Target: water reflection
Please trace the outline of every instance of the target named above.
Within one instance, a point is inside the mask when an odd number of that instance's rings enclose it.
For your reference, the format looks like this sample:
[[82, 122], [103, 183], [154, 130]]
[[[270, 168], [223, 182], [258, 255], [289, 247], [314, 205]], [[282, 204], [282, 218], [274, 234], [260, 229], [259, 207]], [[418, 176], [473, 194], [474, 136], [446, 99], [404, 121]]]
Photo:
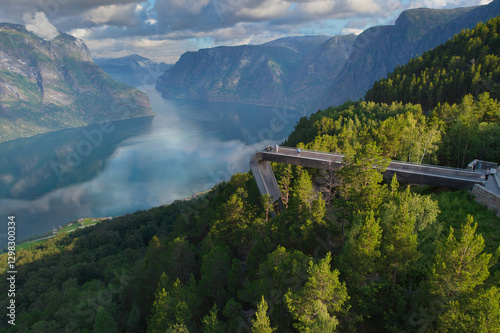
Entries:
[[93, 178], [104, 169], [105, 161], [109, 158], [120, 143], [129, 138], [149, 131], [151, 126], [153, 117], [145, 117], [134, 119], [126, 120], [91, 126], [48, 133], [28, 138], [11, 141], [0, 145], [0, 198], [33, 199], [56, 189], [83, 182]]
[[[110, 133], [102, 133], [102, 142], [98, 145], [92, 144], [92, 137], [97, 143], [100, 137], [95, 130], [100, 127], [89, 127], [85, 133], [81, 129], [48, 134], [40, 138], [17, 140], [0, 146], [0, 176], [7, 185], [1, 189], [0, 212], [17, 215], [18, 234], [20, 238], [50, 230], [54, 226], [82, 217], [96, 217], [120, 215], [168, 203], [211, 188], [214, 184], [227, 179], [236, 172], [247, 172], [250, 154], [261, 147], [281, 142], [289, 133], [302, 114], [288, 110], [237, 104], [227, 104], [163, 99], [154, 89], [146, 89], [156, 115], [152, 120], [132, 120], [125, 126], [116, 124], [116, 129]], [[75, 168], [65, 169], [75, 156], [66, 159], [71, 149], [84, 157]], [[54, 172], [54, 159], [60, 164], [60, 173]], [[86, 150], [91, 146], [83, 141], [95, 146], [88, 155]]]

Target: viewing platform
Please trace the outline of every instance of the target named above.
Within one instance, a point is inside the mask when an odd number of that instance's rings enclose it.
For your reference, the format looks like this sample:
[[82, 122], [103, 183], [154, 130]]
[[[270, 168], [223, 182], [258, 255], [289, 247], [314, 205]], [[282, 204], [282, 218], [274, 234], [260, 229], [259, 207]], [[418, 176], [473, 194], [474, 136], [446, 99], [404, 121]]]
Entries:
[[[278, 201], [281, 197], [281, 193], [272, 169], [269, 162], [274, 162], [319, 169], [335, 171], [340, 169], [343, 165], [343, 161], [344, 155], [336, 153], [327, 153], [300, 149], [300, 155], [296, 148], [280, 147], [277, 153], [274, 148], [269, 151], [265, 150], [256, 152], [250, 159], [250, 166], [261, 194], [268, 194], [272, 197], [274, 202]], [[395, 161], [391, 161], [384, 174], [384, 178], [390, 180], [395, 173], [399, 182], [444, 187], [454, 189], [459, 189], [466, 188], [471, 189], [477, 184], [497, 187], [493, 190], [500, 192], [493, 176], [491, 175], [487, 183], [484, 178], [484, 170], [463, 169], [396, 161]]]

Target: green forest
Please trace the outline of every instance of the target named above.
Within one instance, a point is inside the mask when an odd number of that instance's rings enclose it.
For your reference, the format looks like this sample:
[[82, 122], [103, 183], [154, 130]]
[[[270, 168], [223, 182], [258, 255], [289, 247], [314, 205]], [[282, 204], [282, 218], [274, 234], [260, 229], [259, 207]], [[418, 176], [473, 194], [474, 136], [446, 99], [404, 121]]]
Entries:
[[[273, 163], [286, 210], [274, 216], [270, 197], [260, 195], [251, 173], [233, 175], [230, 181], [220, 183], [207, 193], [190, 199], [120, 217], [56, 237], [17, 253], [16, 326], [1, 322], [0, 332], [405, 332], [500, 332], [500, 218], [476, 202], [468, 190], [453, 191], [448, 189], [400, 184], [395, 179], [384, 181], [381, 173], [391, 159], [458, 167], [464, 167], [476, 158], [500, 162], [500, 107], [496, 90], [500, 68], [498, 60], [500, 41], [497, 32], [500, 20], [496, 18], [462, 33], [449, 42], [396, 69], [387, 79], [377, 82], [366, 95], [365, 100], [328, 108], [301, 119], [284, 145], [345, 154], [345, 167], [334, 173]], [[0, 280], [0, 290], [9, 290], [5, 274]], [[1, 299], [0, 306], [6, 309], [8, 300]]]

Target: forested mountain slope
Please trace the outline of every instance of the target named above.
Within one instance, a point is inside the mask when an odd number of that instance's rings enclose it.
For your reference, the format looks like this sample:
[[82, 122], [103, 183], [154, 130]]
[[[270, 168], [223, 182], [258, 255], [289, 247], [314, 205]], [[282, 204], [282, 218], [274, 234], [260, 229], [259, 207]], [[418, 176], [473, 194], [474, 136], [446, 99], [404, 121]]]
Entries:
[[438, 104], [446, 103], [450, 104], [459, 103], [464, 95], [470, 92], [475, 98], [487, 90], [492, 98], [500, 98], [500, 16], [469, 30], [465, 30], [446, 43], [409, 61], [407, 65], [397, 68], [384, 79], [377, 81], [365, 95], [365, 100], [386, 103], [392, 101], [408, 102], [421, 104], [425, 110], [431, 110]]
[[[287, 165], [273, 164], [286, 210], [272, 218], [270, 198], [260, 195], [251, 174], [238, 174], [196, 198], [121, 217], [59, 237], [18, 252], [16, 290], [17, 317], [15, 327], [0, 321], [0, 330], [11, 332], [286, 332], [496, 332], [500, 326], [500, 272], [498, 262], [500, 254], [500, 218], [475, 202], [468, 192], [398, 184], [394, 178], [390, 184], [382, 183], [381, 172], [391, 159], [444, 164], [467, 163], [480, 154], [498, 162], [500, 158], [483, 136], [487, 132], [497, 141], [500, 104], [486, 92], [476, 97], [464, 94], [459, 104], [442, 106], [424, 113], [420, 104], [353, 102], [326, 109], [301, 119], [287, 141], [288, 145], [345, 153], [346, 165], [334, 174]], [[9, 290], [8, 281], [4, 275], [0, 280], [0, 289]], [[0, 307], [8, 307], [8, 299], [0, 299]], [[6, 254], [0, 260], [7, 262]]]
[[[16, 326], [1, 322], [1, 332], [208, 332], [229, 332], [250, 331], [258, 325], [277, 328], [279, 332], [304, 332], [307, 326], [322, 332], [372, 331], [379, 332], [426, 329], [431, 332], [463, 326], [465, 331], [499, 326], [500, 316], [496, 256], [491, 257], [500, 243], [498, 236], [500, 219], [473, 201], [467, 192], [437, 192], [431, 195], [414, 193], [392, 186], [377, 184], [376, 175], [369, 176], [359, 164], [351, 171], [359, 181], [351, 188], [346, 188], [330, 200], [315, 189], [307, 170], [276, 169], [281, 184], [290, 186], [287, 212], [272, 219], [266, 213], [265, 197], [261, 202], [251, 175], [235, 175], [230, 182], [218, 185], [204, 197], [132, 214], [54, 238], [30, 249], [18, 251], [16, 290]], [[355, 190], [365, 179], [369, 180], [368, 192]], [[466, 263], [454, 255], [467, 250]], [[0, 287], [8, 289], [8, 281], [3, 277]], [[8, 298], [0, 299], [0, 305], [7, 307]], [[464, 271], [464, 275], [455, 273], [454, 267]]]

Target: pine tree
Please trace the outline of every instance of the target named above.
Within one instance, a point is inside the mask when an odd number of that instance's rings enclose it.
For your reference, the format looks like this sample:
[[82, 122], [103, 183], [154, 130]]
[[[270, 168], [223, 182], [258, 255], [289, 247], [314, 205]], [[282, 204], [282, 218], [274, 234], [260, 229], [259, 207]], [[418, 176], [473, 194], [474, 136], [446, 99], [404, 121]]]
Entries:
[[326, 204], [324, 200], [323, 199], [322, 193], [319, 193], [318, 198], [316, 199], [312, 202], [311, 213], [311, 218], [315, 226], [324, 225], [325, 223], [324, 219], [326, 212]]
[[270, 320], [267, 314], [268, 305], [263, 296], [257, 306], [256, 318], [252, 320], [252, 333], [273, 333], [276, 329], [271, 327]]
[[162, 266], [168, 276], [174, 280], [178, 277], [184, 284], [188, 281], [192, 272], [196, 271], [196, 259], [197, 251], [194, 245], [192, 244], [184, 237], [178, 237], [168, 242], [164, 248], [164, 256], [169, 259]]
[[196, 302], [192, 299], [196, 291], [196, 284], [193, 277], [187, 286], [182, 284], [178, 278], [172, 285], [169, 285], [167, 276], [163, 273], [158, 284], [158, 285], [151, 315], [148, 319], [148, 332], [156, 333], [157, 332], [164, 332], [169, 329], [173, 332], [184, 332], [184, 328], [187, 332], [187, 325], [191, 325], [193, 313], [190, 307]]
[[273, 322], [282, 329], [286, 329], [291, 320], [284, 304], [284, 293], [289, 290], [293, 292], [300, 288], [308, 276], [307, 271], [311, 257], [297, 250], [289, 251], [279, 245], [276, 250], [267, 255], [267, 260], [263, 261], [259, 266], [256, 279], [245, 285], [244, 290], [238, 293], [238, 298], [242, 301], [249, 303], [258, 303], [261, 299], [256, 299], [256, 295], [263, 295], [268, 302], [272, 302], [273, 306], [269, 311], [269, 316]]
[[226, 246], [219, 246], [217, 245], [212, 248], [209, 253], [202, 257], [201, 276], [200, 285], [204, 293], [209, 299], [211, 301], [221, 306], [227, 302], [228, 298], [227, 283], [228, 271], [230, 270], [232, 262], [230, 249]]
[[230, 270], [228, 271], [227, 278], [227, 288], [229, 292], [235, 296], [238, 290], [241, 289], [242, 283], [244, 279], [244, 273], [242, 267], [242, 263], [237, 258], [233, 258]]
[[265, 213], [265, 221], [268, 222], [269, 220], [269, 216], [273, 211], [273, 204], [272, 197], [268, 194], [267, 193], [261, 196], [261, 203], [264, 209]]
[[381, 252], [385, 259], [386, 267], [389, 268], [393, 283], [395, 285], [398, 273], [404, 273], [409, 269], [411, 264], [418, 259], [421, 255], [418, 249], [417, 235], [415, 232], [416, 224], [416, 220], [412, 204], [412, 195], [408, 189], [404, 192], [400, 193], [391, 201], [385, 205], [385, 209], [382, 215], [381, 222], [384, 231], [381, 243]]
[[380, 247], [382, 232], [378, 219], [375, 218], [372, 210], [368, 215], [365, 220], [359, 228], [352, 228], [340, 259], [342, 268], [350, 282], [354, 285], [361, 285], [366, 279], [368, 275], [375, 271], [379, 262], [381, 256]]
[[282, 195], [282, 200], [285, 207], [288, 208], [288, 203], [290, 199], [290, 194], [292, 190], [291, 185], [291, 180], [293, 175], [291, 165], [287, 164], [283, 168], [282, 176], [280, 178], [278, 182]]
[[189, 331], [185, 324], [173, 324], [164, 332], [169, 333], [189, 333]]
[[168, 328], [169, 324], [169, 319], [166, 312], [168, 305], [168, 295], [165, 289], [163, 287], [161, 290], [157, 291], [154, 303], [153, 304], [152, 314], [148, 319], [148, 333], [155, 333], [164, 332]]
[[385, 197], [386, 187], [379, 184], [383, 179], [382, 174], [389, 164], [389, 161], [383, 158], [380, 150], [375, 143], [371, 142], [356, 150], [353, 154], [349, 155], [344, 158], [344, 166], [337, 173], [341, 179], [340, 191], [347, 203], [345, 211], [347, 215], [351, 214], [354, 215], [358, 213], [365, 214], [372, 210], [377, 212]]
[[99, 333], [113, 333], [117, 331], [117, 325], [110, 313], [103, 307], [99, 305], [98, 309], [97, 314], [95, 319], [94, 332]]
[[248, 222], [248, 218], [245, 203], [242, 198], [247, 194], [242, 188], [239, 192], [237, 188], [237, 193], [233, 193], [227, 201], [218, 208], [217, 213], [218, 218], [209, 232], [226, 244], [231, 244], [238, 245], [246, 240], [245, 235]]
[[482, 284], [489, 275], [489, 266], [492, 254], [481, 253], [484, 248], [484, 240], [482, 236], [475, 233], [478, 224], [473, 222], [473, 217], [469, 215], [465, 223], [461, 229], [461, 236], [458, 240], [454, 234], [454, 230], [450, 226], [450, 233], [447, 239], [438, 248], [438, 252], [430, 279], [431, 289], [433, 294], [443, 297], [445, 300], [450, 301], [457, 298], [461, 293], [470, 292], [478, 285]]
[[438, 324], [438, 330], [442, 332], [500, 332], [500, 290], [495, 286], [485, 290], [481, 290], [476, 294], [471, 295], [468, 297], [462, 297], [457, 301], [450, 302], [448, 310], [439, 317]]
[[161, 242], [157, 236], [153, 236], [150, 241], [144, 258], [140, 274], [140, 282], [136, 292], [137, 294], [137, 303], [139, 304], [139, 308], [146, 308], [151, 306], [155, 299], [155, 292], [158, 279], [162, 271], [162, 267], [164, 264], [162, 259], [161, 252], [163, 250]]
[[[339, 274], [338, 270], [331, 271], [330, 267], [331, 255], [327, 252], [327, 256], [316, 264], [311, 260], [309, 264], [307, 281], [303, 287], [296, 291], [288, 291], [285, 295], [285, 301], [288, 308], [293, 317], [298, 322], [294, 325], [299, 331], [318, 332], [333, 332], [337, 327], [339, 322], [336, 315], [347, 312], [348, 309], [343, 308], [344, 304], [349, 298], [345, 284], [340, 282], [338, 278]], [[327, 331], [321, 331], [327, 328]]]
[[294, 187], [293, 194], [294, 201], [298, 207], [299, 212], [302, 212], [311, 209], [311, 204], [314, 198], [314, 194], [312, 182], [311, 178], [306, 170], [301, 170], [300, 174], [298, 178]]
[[224, 332], [225, 330], [225, 326], [223, 322], [219, 320], [217, 315], [218, 313], [218, 309], [216, 305], [214, 303], [214, 305], [210, 311], [210, 313], [203, 318], [202, 323], [202, 329], [203, 333], [217, 333]]

